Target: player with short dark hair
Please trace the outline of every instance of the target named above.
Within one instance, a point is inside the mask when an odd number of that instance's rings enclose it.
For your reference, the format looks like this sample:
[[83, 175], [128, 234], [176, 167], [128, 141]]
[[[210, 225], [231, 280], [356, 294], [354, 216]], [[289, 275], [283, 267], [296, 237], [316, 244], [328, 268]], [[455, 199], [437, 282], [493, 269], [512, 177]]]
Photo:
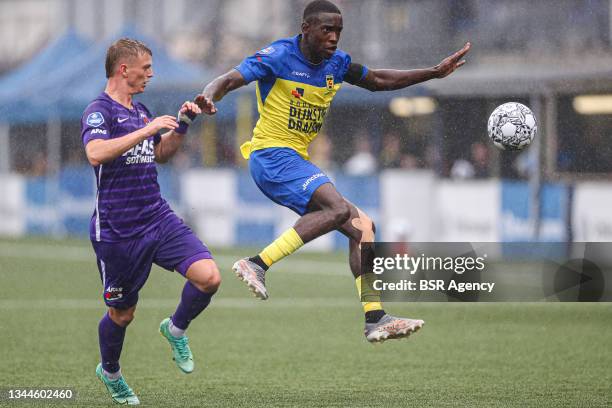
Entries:
[[[138, 399], [121, 374], [119, 361], [127, 325], [133, 320], [139, 292], [147, 280], [153, 263], [171, 271], [175, 270], [186, 278], [179, 305], [173, 315], [161, 322], [159, 329], [170, 345], [175, 363], [182, 372], [189, 373], [194, 369], [193, 357], [185, 331], [191, 322], [207, 307], [220, 284], [220, 274], [209, 250], [171, 209], [160, 193], [155, 162], [166, 163], [178, 150], [191, 122], [202, 111], [194, 102], [185, 102], [181, 107], [177, 117], [165, 115], [154, 118], [144, 104], [133, 101], [132, 96], [143, 92], [153, 75], [151, 50], [137, 40], [124, 38], [117, 41], [108, 49], [106, 61], [107, 84], [104, 92], [88, 105], [82, 117], [82, 137], [88, 160], [94, 168], [97, 184], [96, 203], [90, 226], [90, 234], [103, 286], [103, 298], [109, 310], [99, 323], [99, 338], [101, 362], [96, 369], [97, 376], [105, 385], [115, 403], [132, 405], [140, 404]], [[170, 129], [165, 134], [160, 133], [161, 129]]]
[[307, 4], [303, 12], [303, 21], [311, 23], [312, 22], [311, 18], [317, 18], [319, 13], [324, 13], [341, 14], [340, 9], [336, 5], [329, 1], [325, 0], [315, 0]]
[[265, 275], [268, 268], [306, 243], [333, 230], [338, 230], [349, 238], [349, 262], [365, 311], [365, 336], [370, 343], [405, 337], [423, 326], [424, 321], [394, 317], [385, 313], [378, 295], [362, 282], [360, 244], [374, 242], [375, 226], [370, 217], [342, 196], [323, 172], [309, 161], [307, 147], [320, 130], [329, 107], [343, 81], [373, 91], [395, 90], [433, 79], [446, 77], [465, 63], [464, 57], [471, 47], [470, 43], [432, 68], [408, 70], [370, 69], [352, 61], [350, 56], [337, 48], [344, 23], [338, 7], [326, 0], [314, 0], [304, 10], [301, 35], [277, 41], [244, 60], [240, 65], [209, 83], [195, 100], [205, 113], [212, 114], [216, 112], [215, 102], [221, 100], [227, 93], [256, 80], [259, 117], [251, 140], [240, 147], [243, 155], [249, 162], [250, 172], [258, 188], [269, 198], [279, 204], [291, 209], [301, 216], [293, 227], [286, 231], [258, 255], [238, 261], [234, 264], [234, 271], [260, 299], [266, 299], [268, 294], [265, 284]]

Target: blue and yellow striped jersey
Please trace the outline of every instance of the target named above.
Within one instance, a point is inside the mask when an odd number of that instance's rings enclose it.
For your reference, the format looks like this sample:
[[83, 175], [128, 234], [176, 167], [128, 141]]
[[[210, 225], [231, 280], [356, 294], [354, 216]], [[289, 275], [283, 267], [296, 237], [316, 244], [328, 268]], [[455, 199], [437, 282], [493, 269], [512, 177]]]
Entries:
[[[310, 63], [302, 54], [299, 47], [300, 35], [277, 41], [246, 59], [236, 67], [247, 83], [257, 81], [256, 88], [259, 118], [254, 130], [252, 140], [240, 146], [242, 154], [247, 160], [252, 151], [273, 147], [289, 147], [298, 152], [303, 158], [308, 159], [308, 146], [321, 129], [325, 116], [336, 93], [340, 88], [351, 63], [351, 56], [338, 49], [332, 57], [317, 64]], [[363, 67], [361, 79], [367, 74], [367, 68]]]

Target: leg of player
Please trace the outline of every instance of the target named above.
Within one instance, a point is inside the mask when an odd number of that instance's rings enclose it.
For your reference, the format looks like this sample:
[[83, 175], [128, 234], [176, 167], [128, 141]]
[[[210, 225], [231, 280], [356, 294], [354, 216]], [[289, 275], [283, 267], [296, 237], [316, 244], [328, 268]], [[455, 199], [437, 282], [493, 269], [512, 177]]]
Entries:
[[[340, 227], [339, 231], [349, 238], [349, 264], [356, 281], [357, 288], [365, 314], [365, 325], [364, 334], [369, 342], [382, 342], [388, 339], [397, 339], [407, 337], [412, 333], [418, 331], [423, 325], [425, 321], [396, 317], [386, 314], [382, 306], [379, 292], [373, 289], [367, 276], [362, 274], [362, 243], [373, 243], [375, 239], [375, 225], [367, 215], [351, 203], [347, 202], [351, 209], [350, 219]], [[364, 247], [363, 252], [369, 249]]]
[[245, 281], [255, 296], [263, 300], [269, 298], [265, 284], [265, 273], [270, 266], [294, 252], [306, 243], [320, 236], [337, 229], [347, 221], [350, 215], [350, 207], [331, 183], [325, 183], [318, 187], [311, 197], [309, 208], [313, 209], [299, 218], [294, 227], [287, 230], [283, 234], [256, 256], [237, 261], [233, 268], [236, 274]]
[[126, 329], [133, 319], [136, 306], [135, 305], [126, 309], [120, 309], [109, 307], [108, 311], [101, 320], [99, 324], [99, 340], [102, 362], [96, 367], [96, 374], [106, 387], [114, 401], [120, 404], [135, 405], [139, 405], [139, 400], [131, 388], [128, 386], [123, 377], [120, 370], [119, 360], [124, 340]]
[[187, 279], [182, 292], [180, 303], [172, 317], [164, 319], [160, 325], [160, 332], [168, 341], [172, 349], [174, 362], [183, 373], [191, 373], [194, 368], [193, 355], [189, 347], [188, 338], [185, 333], [191, 321], [197, 317], [209, 304], [220, 285], [221, 279], [219, 271], [213, 259], [202, 259], [193, 263], [188, 269], [185, 275]]

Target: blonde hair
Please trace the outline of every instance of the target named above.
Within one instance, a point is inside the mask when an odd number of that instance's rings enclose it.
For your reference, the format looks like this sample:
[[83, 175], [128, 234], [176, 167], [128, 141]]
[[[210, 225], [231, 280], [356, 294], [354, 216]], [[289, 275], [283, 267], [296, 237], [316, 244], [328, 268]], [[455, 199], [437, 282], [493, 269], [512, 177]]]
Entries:
[[119, 61], [126, 58], [137, 58], [138, 56], [146, 53], [152, 56], [152, 51], [143, 43], [137, 40], [128, 38], [122, 38], [113, 43], [108, 49], [106, 55], [105, 67], [106, 73], [106, 78], [110, 78], [113, 74]]

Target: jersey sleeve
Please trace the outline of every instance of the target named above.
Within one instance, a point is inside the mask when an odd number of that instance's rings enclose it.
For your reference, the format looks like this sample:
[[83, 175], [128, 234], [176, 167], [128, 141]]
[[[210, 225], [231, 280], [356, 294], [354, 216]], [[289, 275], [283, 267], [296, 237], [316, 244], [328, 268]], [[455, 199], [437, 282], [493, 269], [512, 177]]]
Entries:
[[87, 107], [81, 119], [81, 136], [84, 145], [87, 145], [91, 140], [98, 139], [110, 139], [110, 130], [112, 118], [109, 107], [100, 102], [94, 102]]
[[282, 55], [283, 51], [282, 47], [277, 45], [272, 45], [259, 51], [252, 56], [246, 58], [237, 66], [235, 68], [243, 77], [247, 83], [264, 78], [277, 77], [280, 73], [283, 61]]
[[341, 69], [342, 81], [347, 82], [354, 85], [361, 81], [366, 76], [368, 72], [368, 68], [364, 65], [352, 62], [351, 56], [345, 53], [342, 57], [342, 67]]

